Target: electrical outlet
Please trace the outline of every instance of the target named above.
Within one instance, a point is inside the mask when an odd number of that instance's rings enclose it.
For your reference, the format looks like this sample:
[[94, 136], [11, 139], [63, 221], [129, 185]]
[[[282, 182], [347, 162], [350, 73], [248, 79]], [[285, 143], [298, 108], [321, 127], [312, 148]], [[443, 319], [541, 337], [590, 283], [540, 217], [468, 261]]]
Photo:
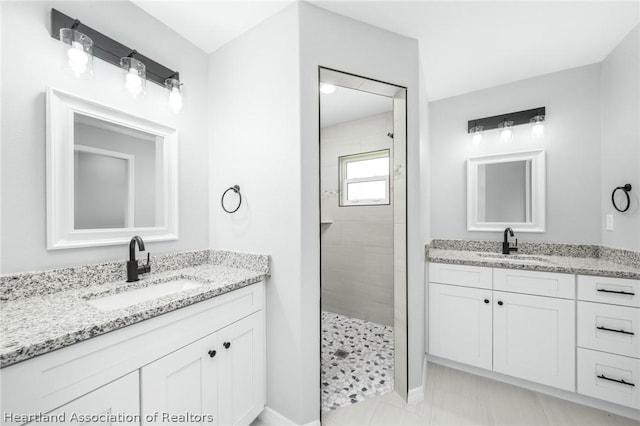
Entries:
[[606, 230], [608, 231], [612, 231], [614, 230], [613, 215], [614, 214], [607, 214], [606, 217]]

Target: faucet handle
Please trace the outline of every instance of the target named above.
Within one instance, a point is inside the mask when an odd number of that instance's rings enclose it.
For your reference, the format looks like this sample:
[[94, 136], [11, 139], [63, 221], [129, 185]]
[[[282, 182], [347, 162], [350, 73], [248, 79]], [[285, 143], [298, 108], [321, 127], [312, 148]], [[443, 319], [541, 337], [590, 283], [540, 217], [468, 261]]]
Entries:
[[[146, 264], [147, 266], [150, 265], [150, 254], [151, 253], [147, 252], [147, 262]], [[516, 246], [517, 244], [517, 238], [516, 240]]]

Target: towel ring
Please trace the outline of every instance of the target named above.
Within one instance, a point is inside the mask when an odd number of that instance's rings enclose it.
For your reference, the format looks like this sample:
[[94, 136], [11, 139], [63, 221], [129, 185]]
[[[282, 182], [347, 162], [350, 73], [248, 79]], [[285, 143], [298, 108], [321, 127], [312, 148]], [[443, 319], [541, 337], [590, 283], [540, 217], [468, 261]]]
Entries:
[[[224, 211], [231, 214], [231, 213], [235, 213], [240, 208], [242, 201], [242, 197], [240, 192], [240, 188], [237, 184], [233, 186], [226, 189], [222, 195], [221, 200], [221, 205]], [[224, 203], [224, 199], [226, 195], [229, 191], [234, 191], [239, 197], [239, 199], [238, 204], [236, 208], [232, 210], [228, 210], [225, 206]]]
[[[616, 187], [612, 193], [611, 197], [613, 205], [616, 210], [620, 212], [625, 212], [629, 209], [630, 205], [630, 199], [629, 192], [630, 192], [632, 188], [631, 184], [625, 184], [624, 186]], [[627, 202], [626, 207], [622, 209], [618, 207], [615, 201], [615, 195], [618, 190], [622, 190], [624, 193], [626, 197]]]

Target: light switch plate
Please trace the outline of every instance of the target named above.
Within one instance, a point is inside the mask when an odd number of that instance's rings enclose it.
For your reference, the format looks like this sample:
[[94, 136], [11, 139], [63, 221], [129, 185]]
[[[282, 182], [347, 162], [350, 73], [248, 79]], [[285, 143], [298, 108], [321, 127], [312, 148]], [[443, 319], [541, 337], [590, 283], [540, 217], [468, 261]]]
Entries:
[[609, 231], [613, 231], [614, 229], [613, 218], [613, 214], [607, 214], [606, 217], [606, 230]]

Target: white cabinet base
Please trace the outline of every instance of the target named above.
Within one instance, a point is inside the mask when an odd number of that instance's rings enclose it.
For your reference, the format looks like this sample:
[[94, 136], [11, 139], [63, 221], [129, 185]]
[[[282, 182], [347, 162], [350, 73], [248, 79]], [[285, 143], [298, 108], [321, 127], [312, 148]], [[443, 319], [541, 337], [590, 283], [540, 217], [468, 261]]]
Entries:
[[561, 399], [597, 409], [606, 411], [635, 420], [640, 419], [640, 410], [602, 400], [597, 398], [588, 396], [574, 392], [544, 385], [534, 382], [502, 374], [446, 359], [431, 355], [427, 355], [427, 361], [472, 374], [489, 379], [512, 385]]
[[497, 372], [571, 391], [575, 391], [575, 301], [555, 298], [500, 292], [495, 291], [494, 299], [493, 369]]
[[56, 416], [56, 420], [51, 419], [46, 421], [29, 423], [29, 425], [44, 424], [50, 425], [54, 423], [69, 425], [81, 424], [104, 425], [140, 425], [139, 382], [138, 370], [105, 385], [49, 413], [52, 416]]
[[600, 352], [582, 348], [578, 348], [578, 393], [637, 409], [640, 409], [640, 360], [632, 358]]
[[492, 294], [490, 290], [429, 283], [429, 352], [435, 355], [487, 369], [492, 369]]

